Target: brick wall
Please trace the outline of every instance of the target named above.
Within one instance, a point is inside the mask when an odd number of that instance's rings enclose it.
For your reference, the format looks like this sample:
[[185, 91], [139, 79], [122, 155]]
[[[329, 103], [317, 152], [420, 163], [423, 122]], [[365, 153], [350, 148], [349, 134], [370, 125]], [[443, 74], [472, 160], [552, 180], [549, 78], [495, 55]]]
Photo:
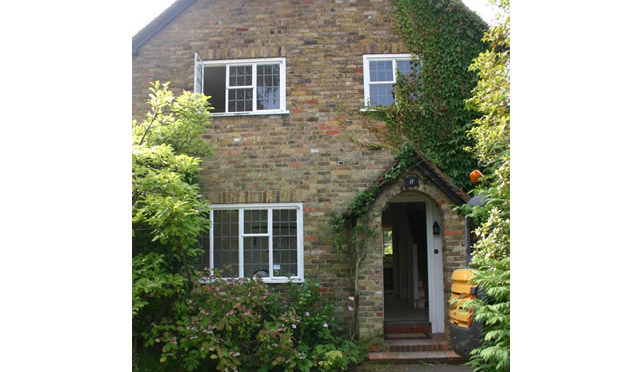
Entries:
[[[171, 81], [171, 88], [179, 93], [183, 90], [193, 91], [194, 52], [204, 60], [286, 57], [287, 107], [291, 114], [211, 118], [211, 131], [206, 135], [215, 147], [215, 156], [204, 160], [201, 176], [202, 191], [210, 203], [304, 202], [305, 274], [317, 277], [327, 286], [328, 295], [343, 300], [351, 293], [341, 264], [343, 260], [332, 252], [329, 224], [331, 213], [343, 211], [357, 192], [370, 186], [392, 162], [394, 156], [386, 150], [373, 151], [356, 144], [350, 138], [367, 141], [374, 139], [365, 129], [359, 109], [363, 107], [362, 54], [385, 53], [408, 53], [400, 38], [391, 31], [390, 0], [300, 0], [296, 1], [199, 0], [144, 45], [133, 59], [133, 115], [139, 119], [145, 112], [149, 81]], [[363, 323], [381, 329], [376, 323], [380, 316], [379, 298], [374, 296], [364, 307]], [[366, 271], [365, 286], [375, 293], [382, 280], [380, 256], [380, 270]], [[458, 231], [459, 226], [445, 225], [444, 231]], [[447, 264], [457, 262], [459, 258], [445, 256]], [[465, 236], [447, 235], [452, 243]]]

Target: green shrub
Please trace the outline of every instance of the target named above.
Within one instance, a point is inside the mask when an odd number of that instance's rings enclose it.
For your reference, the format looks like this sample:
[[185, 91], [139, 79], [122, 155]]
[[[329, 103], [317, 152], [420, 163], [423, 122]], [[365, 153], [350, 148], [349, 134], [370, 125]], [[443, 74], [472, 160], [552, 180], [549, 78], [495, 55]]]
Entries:
[[358, 345], [340, 337], [340, 328], [333, 317], [333, 306], [320, 298], [319, 284], [311, 280], [298, 284], [288, 284], [282, 294], [269, 288], [259, 279], [223, 280], [219, 278], [211, 278], [208, 283], [195, 282], [190, 296], [176, 321], [165, 321], [154, 326], [151, 332], [146, 335], [148, 348], [156, 344], [162, 345], [160, 361], [177, 363], [189, 371], [199, 370], [260, 371], [344, 371], [348, 365], [362, 361]]
[[207, 156], [212, 153], [211, 146], [200, 136], [208, 130], [207, 99], [186, 91], [176, 98], [169, 89], [169, 83], [162, 84], [155, 82], [150, 86], [149, 110], [143, 121], [132, 121], [132, 322], [134, 367], [141, 369], [144, 362], [160, 352], [152, 349], [144, 349], [142, 334], [150, 331], [152, 324], [175, 318], [175, 311], [188, 297], [195, 264], [202, 253], [198, 237], [208, 228], [209, 220], [205, 216], [208, 204], [201, 195], [198, 183], [200, 160], [197, 156]]
[[468, 102], [469, 106], [483, 115], [474, 122], [474, 128], [468, 132], [476, 143], [472, 151], [489, 171], [474, 191], [485, 196], [487, 201], [486, 205], [474, 208], [473, 215], [479, 218], [481, 222], [475, 232], [479, 238], [474, 247], [474, 255], [471, 265], [473, 269], [473, 281], [485, 289], [487, 298], [468, 302], [474, 313], [474, 319], [483, 323], [483, 341], [472, 353], [470, 362], [476, 372], [487, 371], [510, 371], [510, 0], [493, 1], [499, 8], [500, 14], [497, 25], [491, 27], [483, 39], [490, 44], [491, 48], [481, 53], [470, 67], [470, 71], [477, 71], [479, 79], [472, 98]]

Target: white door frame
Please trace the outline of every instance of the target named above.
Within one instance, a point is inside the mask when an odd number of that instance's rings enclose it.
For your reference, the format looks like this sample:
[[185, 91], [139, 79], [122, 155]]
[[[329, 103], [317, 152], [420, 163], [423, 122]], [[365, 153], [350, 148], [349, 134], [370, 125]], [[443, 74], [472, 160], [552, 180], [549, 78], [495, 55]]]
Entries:
[[430, 200], [425, 202], [426, 219], [427, 259], [428, 278], [429, 318], [431, 325], [432, 333], [445, 333], [444, 320], [445, 316], [444, 311], [444, 301], [442, 247], [441, 235], [433, 235], [433, 225], [435, 221], [442, 227], [442, 220], [438, 211], [434, 203]]
[[[445, 327], [444, 284], [443, 272], [442, 245], [442, 235], [443, 219], [434, 201], [429, 197], [421, 192], [408, 191], [398, 194], [386, 202], [388, 203], [419, 202], [425, 202], [427, 260], [427, 265], [428, 297], [429, 303], [428, 310], [432, 333], [445, 333]], [[437, 221], [441, 228], [441, 234], [433, 236], [433, 223]]]

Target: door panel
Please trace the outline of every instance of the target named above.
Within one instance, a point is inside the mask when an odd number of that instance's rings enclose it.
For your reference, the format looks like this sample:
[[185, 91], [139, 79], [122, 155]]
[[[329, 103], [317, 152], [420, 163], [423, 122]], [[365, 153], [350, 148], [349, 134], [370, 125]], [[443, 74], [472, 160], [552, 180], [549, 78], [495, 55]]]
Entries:
[[426, 205], [427, 256], [428, 272], [429, 317], [432, 328], [432, 333], [445, 333], [444, 322], [444, 300], [442, 252], [442, 247], [441, 234], [433, 236], [433, 225], [435, 221], [441, 226], [443, 225], [437, 209], [430, 200]]

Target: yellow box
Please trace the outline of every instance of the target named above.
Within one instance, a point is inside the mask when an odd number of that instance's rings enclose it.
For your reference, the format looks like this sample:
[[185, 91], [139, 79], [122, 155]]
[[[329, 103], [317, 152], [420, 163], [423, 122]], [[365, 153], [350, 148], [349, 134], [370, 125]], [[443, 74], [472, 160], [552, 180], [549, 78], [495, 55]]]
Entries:
[[472, 276], [472, 273], [470, 269], [457, 269], [452, 274], [452, 282], [450, 303], [449, 318], [450, 322], [464, 328], [470, 327], [471, 323], [471, 310], [461, 309], [460, 307], [463, 302], [476, 297], [471, 295], [477, 285], [469, 282]]

